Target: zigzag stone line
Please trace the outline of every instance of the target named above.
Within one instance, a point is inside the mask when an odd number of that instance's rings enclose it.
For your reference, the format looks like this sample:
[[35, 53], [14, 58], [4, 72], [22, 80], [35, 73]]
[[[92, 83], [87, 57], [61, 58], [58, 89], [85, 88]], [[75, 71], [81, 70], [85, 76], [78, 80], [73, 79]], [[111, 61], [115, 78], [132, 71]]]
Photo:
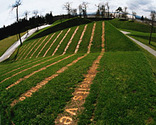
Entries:
[[76, 54], [78, 52], [80, 44], [81, 44], [84, 34], [86, 31], [88, 25], [86, 24], [80, 38], [80, 40], [79, 40], [74, 53]]
[[[2, 83], [11, 78], [23, 72], [38, 66], [46, 62], [53, 60], [54, 58], [47, 60], [43, 62], [37, 64], [33, 66], [28, 68], [16, 73], [13, 75], [1, 81], [0, 83]], [[59, 57], [58, 55], [57, 57]]]
[[36, 49], [32, 54], [30, 57], [31, 59], [32, 57], [42, 44], [47, 38], [48, 36], [48, 34], [45, 38]]
[[57, 35], [57, 36], [48, 49], [43, 56], [44, 58], [46, 56], [48, 52], [56, 41], [61, 34], [62, 34], [63, 30]]
[[41, 37], [35, 44], [33, 47], [32, 46], [33, 44], [35, 42], [32, 43], [31, 47], [30, 46], [27, 50], [26, 52], [25, 50], [25, 52], [21, 58], [19, 59], [21, 60], [27, 51], [30, 51], [28, 50], [32, 47], [32, 48], [34, 48], [37, 44], [38, 43], [41, 41]]
[[[29, 44], [32, 44], [30, 43], [25, 47], [23, 47], [19, 50], [22, 52], [19, 52], [19, 54], [17, 58], [15, 59], [18, 60], [20, 58], [25, 51], [25, 49], [26, 51], [29, 46]], [[24, 49], [23, 50], [23, 48], [24, 48]], [[21, 49], [22, 49], [22, 50], [21, 51]]]
[[[103, 21], [102, 25], [103, 29], [102, 27], [102, 37], [101, 35], [102, 41], [102, 45], [101, 43], [102, 48], [101, 52], [99, 56], [97, 58], [93, 63], [91, 67], [89, 68], [88, 73], [89, 74], [84, 75], [85, 77], [83, 81], [81, 83], [75, 90], [73, 94], [72, 93], [73, 97], [72, 100], [67, 104], [63, 113], [59, 114], [55, 121], [55, 125], [77, 125], [78, 120], [76, 119], [75, 118], [84, 110], [83, 105], [85, 102], [86, 97], [89, 95], [90, 87], [90, 86], [92, 83], [92, 82], [96, 76], [97, 72], [98, 72], [97, 69], [99, 65], [100, 61], [104, 54], [104, 23]], [[89, 50], [88, 52], [90, 52]]]
[[37, 55], [36, 58], [37, 58], [42, 51], [49, 42], [53, 37], [55, 34], [55, 33], [52, 35], [51, 35], [50, 39], [46, 42], [40, 51]]
[[54, 56], [60, 46], [68, 34], [70, 32], [71, 28], [69, 28], [65, 35], [56, 48], [53, 53], [52, 56]]
[[79, 28], [79, 25], [74, 32], [66, 47], [64, 50], [65, 51], [61, 54], [64, 55], [72, 42], [73, 39]]
[[[35, 71], [34, 71], [28, 75], [27, 75], [23, 78], [21, 78], [13, 84], [12, 84], [5, 89], [8, 89], [18, 84], [22, 81], [26, 80], [27, 79], [33, 75], [41, 71], [45, 70], [49, 67], [58, 63], [64, 60], [69, 58], [70, 57], [72, 56], [67, 56], [69, 57], [66, 57], [57, 61], [50, 64]], [[57, 57], [53, 58], [52, 60], [56, 58]], [[60, 54], [60, 56], [61, 56], [61, 55]], [[59, 56], [58, 55], [58, 57], [59, 57]]]
[[[25, 93], [20, 96], [19, 99], [15, 100], [10, 104], [11, 106], [12, 107], [18, 103], [18, 102], [23, 101], [27, 98], [32, 96], [32, 94], [39, 90], [41, 88], [50, 81], [56, 77], [60, 75], [59, 74], [64, 72], [64, 71], [68, 69], [68, 67], [69, 67], [76, 63], [80, 60], [87, 56], [88, 54], [87, 52], [86, 54], [80, 57], [79, 57], [75, 60], [70, 63], [64, 67], [60, 69], [54, 74], [47, 78], [46, 78], [35, 86], [36, 87], [33, 87]], [[91, 49], [89, 47], [91, 47], [92, 42], [90, 42], [88, 46], [88, 50], [89, 49]], [[94, 27], [92, 31], [92, 32], [95, 31]], [[71, 54], [73, 55], [69, 55], [72, 56], [76, 54]], [[94, 35], [93, 33], [92, 35]]]

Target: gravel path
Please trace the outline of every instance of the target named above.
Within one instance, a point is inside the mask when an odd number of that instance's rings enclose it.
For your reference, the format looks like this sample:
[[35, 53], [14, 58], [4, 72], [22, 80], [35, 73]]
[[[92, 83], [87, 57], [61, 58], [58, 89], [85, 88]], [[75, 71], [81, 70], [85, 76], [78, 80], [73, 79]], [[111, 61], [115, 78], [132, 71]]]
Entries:
[[[6, 51], [0, 58], [0, 62], [1, 62], [9, 58], [16, 49], [20, 44], [20, 40], [16, 41], [13, 45], [9, 47]], [[28, 36], [27, 33], [21, 37], [22, 41], [23, 42], [36, 31], [36, 28], [30, 30]], [[42, 29], [51, 25], [43, 25], [45, 26], [40, 26], [39, 29]]]
[[128, 34], [130, 33], [128, 32], [122, 31], [120, 31], [133, 41], [137, 44], [143, 48], [156, 57], [156, 51], [146, 45], [135, 39], [127, 35]]

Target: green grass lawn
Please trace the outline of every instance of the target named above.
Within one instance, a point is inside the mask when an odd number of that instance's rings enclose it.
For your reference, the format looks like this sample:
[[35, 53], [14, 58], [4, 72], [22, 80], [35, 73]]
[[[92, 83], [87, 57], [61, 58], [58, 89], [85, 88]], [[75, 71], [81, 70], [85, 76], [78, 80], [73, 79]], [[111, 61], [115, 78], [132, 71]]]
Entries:
[[[110, 21], [108, 21], [116, 27], [122, 29], [131, 30], [138, 31], [142, 32], [149, 33], [151, 28], [150, 27], [149, 25], [142, 23], [138, 22], [134, 21], [136, 22], [128, 21], [122, 21], [118, 19], [114, 19]], [[155, 26], [154, 31], [156, 34], [156, 28]]]
[[[113, 124], [156, 124], [156, 119], [155, 102], [154, 95], [156, 95], [156, 88], [154, 80], [154, 74], [153, 70], [156, 68], [150, 68], [154, 66], [154, 62], [152, 60], [156, 61], [153, 57], [143, 50], [138, 48], [134, 43], [121, 33], [113, 26], [106, 22], [106, 28], [105, 32], [106, 32], [105, 36], [106, 52], [100, 63], [99, 71], [91, 86], [90, 94], [89, 94], [84, 105], [85, 108], [83, 112], [79, 117], [79, 125], [94, 124], [98, 125]], [[153, 63], [151, 67], [151, 62]], [[152, 57], [152, 59], [148, 58]]]
[[[123, 31], [127, 31], [131, 33], [129, 34], [128, 35], [141, 42], [144, 44], [145, 44], [155, 50], [156, 50], [156, 33], [152, 33], [151, 44], [149, 44], [149, 41], [150, 33], [147, 33], [141, 32], [130, 30], [125, 30]], [[122, 28], [121, 30], [123, 30]]]
[[[63, 112], [66, 105], [70, 101], [73, 96], [72, 94], [79, 83], [80, 83], [84, 80], [84, 76], [93, 62], [98, 56], [101, 51], [102, 21], [94, 22], [77, 18], [72, 19], [64, 20], [61, 24], [58, 20], [54, 25], [44, 29], [36, 33], [27, 40], [19, 50], [19, 56], [20, 60], [5, 62], [0, 64], [0, 82], [5, 79], [7, 79], [0, 84], [0, 114], [1, 118], [0, 122], [5, 125], [16, 124], [30, 124], [35, 125], [39, 124], [48, 125], [54, 124], [55, 120], [59, 114]], [[156, 69], [156, 58], [141, 48], [124, 35], [108, 21], [105, 21], [105, 53], [100, 62], [97, 75], [95, 78], [91, 87], [90, 93], [85, 102], [84, 107], [84, 111], [79, 116], [79, 124], [84, 125], [95, 124], [100, 125], [109, 124], [154, 124], [156, 123], [156, 101], [155, 97], [156, 93], [155, 79]], [[63, 67], [69, 64], [78, 58], [84, 55], [87, 51], [94, 23], [96, 23], [95, 32], [91, 48], [91, 53], [71, 66], [58, 76], [51, 80], [45, 85], [37, 91], [29, 98], [27, 98], [23, 101], [19, 102], [13, 107], [10, 106], [13, 100], [18, 99], [23, 94], [39, 83], [55, 73]], [[86, 23], [88, 25], [85, 33], [79, 48], [78, 53], [66, 59], [69, 54], [73, 54]], [[65, 55], [59, 56], [58, 55], [62, 54], [73, 33], [79, 24], [79, 28]], [[58, 45], [65, 35], [69, 28], [71, 28], [71, 30], [60, 46], [57, 53], [54, 57], [50, 56]], [[18, 84], [7, 90], [5, 88], [22, 78], [25, 78]], [[55, 42], [49, 51], [47, 57], [42, 57], [52, 43], [56, 38]], [[53, 33], [55, 33], [54, 37], [48, 43], [43, 50], [42, 48]], [[146, 36], [146, 33], [134, 32], [132, 33]], [[42, 41], [48, 35], [47, 39], [41, 44]], [[35, 43], [39, 38], [41, 42]], [[41, 49], [41, 51], [38, 58], [36, 58]], [[34, 53], [33, 58], [29, 57]], [[59, 62], [62, 58], [64, 60]], [[25, 58], [28, 53], [27, 59]], [[17, 73], [18, 75], [12, 76]], [[128, 24], [133, 22], [127, 22]], [[60, 34], [60, 37], [56, 37]], [[32, 75], [28, 77], [31, 73]], [[9, 78], [10, 76], [14, 77]]]
[[[155, 107], [156, 109], [155, 103], [156, 87], [153, 79], [152, 72], [150, 66], [142, 52], [138, 52], [132, 51], [134, 52], [106, 52], [100, 63], [99, 72], [96, 77], [91, 87], [91, 91], [89, 96], [87, 97], [85, 105], [85, 109], [83, 113], [80, 117], [79, 125], [84, 125], [92, 123], [97, 125], [114, 124], [156, 124], [156, 112]], [[93, 116], [93, 120], [91, 122], [90, 120]]]
[[[2, 40], [0, 40], [0, 56], [2, 56], [5, 51], [15, 42], [18, 40], [17, 37], [17, 35], [12, 35], [14, 36], [11, 36]], [[22, 34], [21, 32], [21, 36], [22, 36], [27, 32], [23, 32]]]

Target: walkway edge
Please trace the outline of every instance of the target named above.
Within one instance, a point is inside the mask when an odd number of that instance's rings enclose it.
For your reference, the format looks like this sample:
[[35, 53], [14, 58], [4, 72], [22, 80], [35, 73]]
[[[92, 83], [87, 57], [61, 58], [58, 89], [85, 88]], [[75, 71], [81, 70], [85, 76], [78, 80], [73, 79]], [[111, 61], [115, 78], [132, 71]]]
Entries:
[[156, 51], [146, 45], [135, 39], [127, 35], [126, 36], [126, 32], [125, 34], [124, 32], [120, 30], [120, 32], [121, 32], [127, 37], [133, 41], [138, 45], [149, 52], [150, 53], [156, 57]]

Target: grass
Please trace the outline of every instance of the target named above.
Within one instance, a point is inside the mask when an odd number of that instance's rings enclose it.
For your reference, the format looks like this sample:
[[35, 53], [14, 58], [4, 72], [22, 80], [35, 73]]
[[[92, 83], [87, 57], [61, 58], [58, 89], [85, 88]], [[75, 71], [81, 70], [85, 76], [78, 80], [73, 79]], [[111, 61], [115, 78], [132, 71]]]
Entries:
[[[5, 102], [6, 106], [8, 103], [8, 107], [3, 108], [4, 114], [2, 118], [2, 123], [10, 124], [8, 123], [10, 122], [7, 117], [3, 118], [8, 114], [5, 114], [5, 111], [11, 112], [14, 114], [8, 116], [9, 118], [13, 120], [15, 124], [23, 123], [23, 124], [27, 123], [32, 124], [42, 123], [47, 124], [54, 124], [54, 121], [57, 116], [57, 114], [63, 111], [63, 105], [64, 107], [66, 103], [71, 97], [71, 93], [73, 92], [74, 86], [84, 79], [82, 74], [86, 73], [88, 68], [92, 65], [93, 60], [97, 57], [98, 54], [91, 54], [86, 57], [85, 58], [69, 68], [70, 69], [66, 71], [56, 78], [52, 80], [46, 85], [41, 90], [34, 94], [32, 98], [29, 98], [22, 102], [18, 104], [12, 109], [10, 109], [9, 105], [11, 102], [11, 100], [16, 99], [20, 94], [29, 89], [33, 86], [38, 82], [52, 74], [58, 70], [58, 68], [62, 67], [64, 65], [68, 64], [72, 60], [82, 55], [82, 54], [78, 55], [78, 54], [73, 57], [57, 65], [51, 67], [44, 72], [41, 72], [36, 74], [31, 78], [14, 87], [6, 92], [1, 93], [1, 102]], [[32, 103], [29, 103], [33, 101], [31, 100], [37, 100]], [[21, 114], [23, 114], [23, 117], [21, 117]], [[43, 119], [46, 117], [45, 121]], [[25, 108], [23, 109], [24, 104]], [[17, 88], [21, 88], [20, 90]], [[21, 112], [25, 112], [24, 114]], [[49, 122], [49, 120], [51, 121], [53, 122]], [[85, 64], [87, 65], [82, 65]], [[68, 89], [71, 88], [73, 89]], [[43, 102], [42, 104], [40, 103]], [[35, 106], [38, 105], [37, 107]], [[22, 119], [24, 118], [25, 120]]]
[[[140, 48], [122, 34], [114, 27], [107, 22], [106, 25], [105, 35], [106, 43], [106, 52], [100, 63], [99, 71], [91, 86], [90, 93], [85, 102], [84, 106], [85, 108], [82, 114], [79, 115], [79, 125], [94, 124], [100, 125], [109, 124], [156, 124], [155, 113], [156, 115], [155, 108], [155, 104], [156, 100], [155, 100], [153, 95], [156, 95], [156, 88], [155, 84], [152, 70], [151, 63], [153, 68], [156, 61], [154, 57], [146, 52], [146, 53]], [[153, 59], [148, 60], [151, 56]], [[154, 62], [151, 61], [154, 60]]]
[[106, 25], [105, 27], [106, 37], [105, 35], [106, 43], [105, 45], [106, 51], [115, 51], [113, 52], [118, 51], [139, 51], [139, 49], [136, 44], [133, 43], [129, 38], [125, 37], [125, 35], [118, 31], [113, 25], [108, 22], [106, 22], [105, 25]]
[[[30, 98], [26, 98], [24, 101], [17, 103], [14, 107], [10, 107], [11, 102], [15, 99], [17, 99], [23, 94], [39, 83], [53, 74], [60, 69], [86, 53], [88, 48], [87, 48], [90, 40], [93, 26], [95, 22], [85, 20], [78, 18], [68, 20], [64, 20], [61, 24], [60, 22], [55, 22], [54, 25], [39, 31], [29, 38], [20, 49], [19, 53], [30, 52], [27, 58], [34, 53], [33, 59], [25, 59], [26, 53], [23, 56], [21, 61], [18, 60], [14, 62], [5, 62], [0, 65], [1, 75], [0, 80], [7, 78], [16, 73], [20, 73], [0, 84], [0, 109], [1, 123], [6, 125], [13, 124], [55, 124], [54, 122], [57, 116], [64, 111], [64, 108], [71, 99], [75, 88], [78, 84], [82, 82], [87, 71], [99, 54], [101, 50], [101, 40], [102, 22], [100, 21], [96, 22], [95, 34], [93, 38], [93, 42], [91, 48], [91, 53], [70, 67], [58, 76], [50, 81], [44, 86], [34, 93]], [[154, 97], [156, 88], [153, 75], [156, 71], [155, 58], [147, 52], [140, 48], [124, 35], [120, 32], [109, 21], [105, 21], [105, 48], [106, 52], [101, 60], [97, 75], [92, 84], [89, 96], [87, 98], [84, 105], [84, 111], [79, 117], [79, 125], [94, 124], [100, 125], [107, 124], [155, 124], [156, 119], [155, 104], [156, 101]], [[66, 57], [74, 52], [75, 49], [86, 23], [89, 23], [77, 54], [69, 58], [50, 66], [48, 65]], [[77, 25], [79, 25], [78, 31], [68, 49], [66, 55], [56, 57], [56, 55], [62, 54]], [[63, 38], [70, 27], [71, 30], [60, 46], [54, 58], [50, 56]], [[25, 79], [18, 84], [7, 90], [5, 88], [35, 71], [40, 71]], [[28, 50], [29, 45], [34, 46], [36, 40], [41, 38], [43, 40], [48, 34], [48, 38], [43, 43], [39, 42], [33, 50], [31, 46]], [[35, 58], [50, 37], [55, 33], [54, 36], [39, 55], [39, 58]], [[56, 41], [48, 52], [47, 57], [41, 57], [55, 39]], [[62, 29], [63, 31], [61, 35], [56, 40], [57, 35], [61, 32]], [[46, 66], [49, 66], [45, 70], [39, 70]], [[2, 76], [11, 70], [15, 70], [6, 75]], [[35, 65], [41, 63], [40, 65], [33, 67]], [[39, 45], [38, 50], [34, 51]], [[28, 70], [22, 71], [28, 68]]]
[[[0, 40], [0, 56], [2, 56], [5, 51], [15, 42], [17, 41], [17, 35], [12, 35], [14, 36], [11, 36], [2, 40]], [[27, 32], [23, 32], [22, 34], [21, 32], [21, 36], [22, 36]]]
[[[142, 32], [149, 33], [151, 28], [149, 27], [151, 26], [138, 22], [134, 21], [136, 22], [126, 21], [122, 21], [118, 19], [114, 19], [110, 21], [108, 21], [116, 27], [122, 29], [131, 30], [138, 31]], [[156, 28], [155, 26], [154, 31], [156, 34]]]
[[149, 44], [149, 41], [150, 33], [147, 33], [135, 31], [129, 30], [124, 30], [130, 32], [130, 34], [128, 34], [128, 35], [141, 42], [144, 44], [145, 44], [155, 50], [156, 50], [156, 33], [152, 33], [151, 44]]
[[[99, 72], [95, 78], [94, 83], [91, 87], [90, 95], [88, 96], [85, 104], [85, 108], [84, 113], [80, 116], [80, 120], [79, 124], [82, 125], [93, 123], [98, 125], [109, 124], [155, 124], [156, 116], [155, 105], [155, 101], [154, 96], [156, 93], [156, 87], [152, 76], [152, 72], [150, 67], [144, 55], [140, 52], [134, 52], [117, 52], [116, 53], [112, 52], [105, 53], [105, 54], [100, 63]], [[93, 122], [89, 121], [93, 115]]]

